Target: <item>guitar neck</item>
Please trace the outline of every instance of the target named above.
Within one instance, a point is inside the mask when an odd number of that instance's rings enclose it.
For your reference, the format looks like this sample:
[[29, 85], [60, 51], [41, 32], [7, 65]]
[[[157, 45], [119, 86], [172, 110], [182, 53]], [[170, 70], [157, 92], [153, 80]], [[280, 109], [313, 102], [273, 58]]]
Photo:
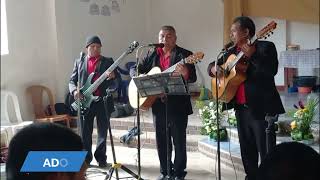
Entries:
[[104, 73], [103, 72], [100, 76], [86, 91], [85, 93], [90, 93], [91, 95], [94, 91], [98, 90], [97, 89], [103, 81], [107, 78], [106, 73], [110, 73], [115, 70], [122, 60], [128, 53], [129, 52], [125, 52], [108, 68]]
[[164, 71], [162, 72], [166, 73], [169, 72], [173, 72], [178, 64], [185, 64], [185, 59], [187, 58], [185, 58], [181, 60], [167, 69]]

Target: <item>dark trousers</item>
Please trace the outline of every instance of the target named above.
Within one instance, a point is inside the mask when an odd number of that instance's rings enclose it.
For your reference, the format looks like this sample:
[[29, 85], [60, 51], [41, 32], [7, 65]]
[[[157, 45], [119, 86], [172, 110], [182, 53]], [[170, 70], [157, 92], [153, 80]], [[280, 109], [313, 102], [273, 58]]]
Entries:
[[85, 150], [89, 151], [88, 152], [86, 159], [87, 165], [88, 163], [89, 165], [92, 160], [92, 141], [93, 125], [94, 117], [96, 117], [97, 123], [97, 130], [98, 134], [96, 150], [95, 151], [94, 156], [98, 163], [101, 162], [106, 162], [107, 157], [106, 154], [106, 141], [110, 118], [106, 113], [104, 106], [104, 104], [102, 100], [100, 100], [100, 101], [92, 103], [89, 111], [85, 116], [83, 121], [82, 130], [82, 138], [84, 145]]
[[[170, 162], [171, 166], [170, 169], [173, 169], [175, 176], [180, 177], [185, 177], [186, 173], [185, 171], [186, 167], [187, 160], [186, 143], [186, 131], [188, 120], [188, 115], [182, 115], [178, 113], [168, 113], [168, 121], [170, 124], [170, 129], [169, 133], [171, 138], [168, 145], [169, 147], [169, 156], [172, 157], [172, 139], [174, 147], [175, 154], [174, 163]], [[167, 175], [167, 157], [166, 124], [165, 109], [164, 107], [163, 112], [159, 112], [153, 115], [154, 124], [156, 132], [156, 137], [157, 149], [160, 162], [160, 171], [163, 175]]]
[[241, 154], [243, 164], [247, 177], [247, 179], [252, 180], [256, 179], [257, 172], [258, 168], [258, 158], [260, 153], [260, 159], [263, 160], [266, 154], [266, 134], [265, 130], [267, 126], [267, 122], [263, 119], [255, 119], [252, 115], [251, 111], [247, 108], [241, 108], [236, 110], [237, 125], [240, 144]]

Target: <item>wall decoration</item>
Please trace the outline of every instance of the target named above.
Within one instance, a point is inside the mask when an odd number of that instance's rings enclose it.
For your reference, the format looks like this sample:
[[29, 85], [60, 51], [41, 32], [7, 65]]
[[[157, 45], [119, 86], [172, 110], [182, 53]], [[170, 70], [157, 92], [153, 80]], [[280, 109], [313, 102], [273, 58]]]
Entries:
[[89, 8], [89, 14], [94, 15], [99, 15], [100, 13], [99, 7], [96, 3], [92, 3]]
[[96, 15], [111, 16], [113, 12], [114, 13], [120, 13], [120, 4], [126, 4], [126, 0], [80, 0], [80, 2], [93, 2], [88, 6], [89, 8], [89, 14], [92, 15]]
[[101, 15], [107, 16], [111, 16], [111, 14], [110, 9], [108, 5], [104, 5], [103, 7], [102, 5], [101, 11]]
[[115, 0], [111, 0], [111, 5], [112, 3], [111, 8], [112, 10], [118, 13], [120, 12], [120, 8], [119, 3]]

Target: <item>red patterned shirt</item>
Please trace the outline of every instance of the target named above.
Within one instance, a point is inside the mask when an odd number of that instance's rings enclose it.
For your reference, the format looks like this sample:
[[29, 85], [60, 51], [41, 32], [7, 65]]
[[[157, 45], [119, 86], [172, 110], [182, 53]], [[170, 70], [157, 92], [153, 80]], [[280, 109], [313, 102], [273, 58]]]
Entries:
[[163, 71], [169, 68], [170, 66], [170, 56], [165, 57], [165, 54], [162, 48], [157, 48], [157, 54], [159, 55], [160, 59], [160, 65], [161, 71]]
[[[88, 57], [88, 61], [87, 68], [88, 74], [91, 74], [93, 72], [95, 72], [95, 71], [97, 67], [96, 67], [100, 59], [100, 56], [96, 57]], [[94, 76], [91, 83], [92, 83], [97, 80], [100, 76], [100, 75], [97, 71]], [[100, 96], [101, 94], [100, 89], [99, 91], [99, 87], [93, 94], [97, 96]]]

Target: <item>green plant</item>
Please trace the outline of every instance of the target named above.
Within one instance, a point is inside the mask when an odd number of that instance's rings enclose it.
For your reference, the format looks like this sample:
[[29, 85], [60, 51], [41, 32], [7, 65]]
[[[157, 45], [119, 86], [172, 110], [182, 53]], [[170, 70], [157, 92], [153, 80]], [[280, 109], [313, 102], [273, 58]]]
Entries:
[[[199, 109], [199, 114], [202, 120], [203, 128], [202, 126], [203, 131], [202, 132], [209, 136], [209, 137], [213, 139], [217, 139], [217, 131], [218, 133], [217, 124], [217, 107], [216, 103], [212, 101], [207, 101], [210, 102], [206, 104], [202, 101], [200, 101], [196, 103], [196, 107], [200, 108]], [[234, 125], [234, 122], [235, 118], [234, 113], [230, 113], [229, 111], [222, 111], [222, 103], [218, 104], [219, 120], [219, 122], [220, 126], [223, 122], [227, 121], [228, 123], [232, 122]], [[221, 140], [226, 140], [227, 138], [227, 133], [225, 128], [221, 128], [222, 126], [220, 128], [220, 136]]]
[[288, 115], [292, 117], [294, 119], [293, 120], [290, 125], [291, 125], [291, 135], [292, 139], [297, 141], [304, 140], [312, 139], [313, 137], [310, 126], [313, 120], [314, 115], [319, 103], [319, 97], [314, 97], [308, 96], [306, 105], [304, 105], [302, 101], [299, 101], [297, 106], [294, 103], [295, 110], [288, 111]]

